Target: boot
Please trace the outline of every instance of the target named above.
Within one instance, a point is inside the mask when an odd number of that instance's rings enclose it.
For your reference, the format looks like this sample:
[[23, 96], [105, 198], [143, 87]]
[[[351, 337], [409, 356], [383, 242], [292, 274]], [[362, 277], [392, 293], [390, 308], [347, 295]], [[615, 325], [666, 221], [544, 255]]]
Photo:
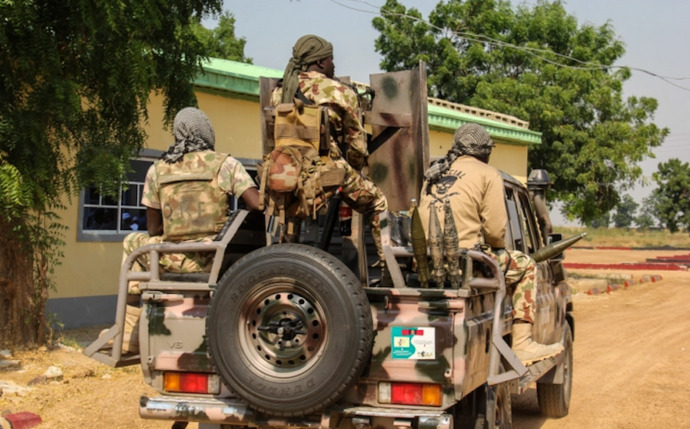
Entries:
[[381, 273], [381, 281], [380, 286], [383, 287], [393, 287], [393, 283], [391, 275], [387, 267], [385, 260], [380, 260], [377, 265], [379, 266]]
[[124, 331], [123, 334], [123, 340], [122, 351], [135, 354], [139, 353], [139, 322], [142, 310], [141, 308], [129, 305], [127, 305], [126, 310]]
[[[133, 306], [128, 304], [126, 307], [125, 321], [122, 338], [122, 352], [135, 354], [139, 353], [139, 322], [142, 311], [141, 307]], [[103, 348], [111, 348], [114, 340], [110, 340]], [[99, 332], [99, 337], [105, 334], [110, 329], [104, 329]]]
[[532, 339], [532, 324], [523, 322], [513, 323], [512, 332], [512, 349], [525, 366], [531, 365], [532, 363], [546, 359], [557, 355], [565, 349], [561, 343], [556, 343], [548, 345], [537, 343]]

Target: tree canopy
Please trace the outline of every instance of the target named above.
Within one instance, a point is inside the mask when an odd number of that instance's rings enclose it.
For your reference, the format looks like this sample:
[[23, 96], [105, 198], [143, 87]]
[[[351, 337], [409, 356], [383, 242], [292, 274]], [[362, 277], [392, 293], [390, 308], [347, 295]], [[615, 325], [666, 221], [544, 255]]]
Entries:
[[681, 229], [690, 230], [690, 164], [687, 162], [681, 162], [678, 158], [674, 158], [664, 163], [660, 163], [658, 167], [658, 171], [653, 174], [653, 180], [657, 183], [658, 187], [653, 191], [651, 196], [656, 216], [667, 229], [672, 233], [677, 232]]
[[515, 8], [506, 0], [440, 1], [425, 21], [417, 9], [408, 9], [396, 0], [388, 0], [372, 24], [381, 33], [375, 43], [376, 50], [382, 55], [381, 67], [388, 72], [416, 67], [421, 59], [426, 62], [430, 96], [512, 115], [528, 121], [531, 129], [542, 132], [542, 144], [530, 148], [529, 158], [530, 168], [547, 168], [554, 183], [552, 196], [563, 202], [564, 214], [587, 223], [609, 212], [620, 200], [620, 192], [630, 187], [641, 175], [640, 161], [653, 155], [651, 149], [660, 145], [668, 132], [651, 122], [657, 106], [656, 99], [645, 97], [630, 97], [624, 100], [622, 93], [623, 84], [630, 76], [630, 69], [612, 67], [624, 53], [624, 46], [616, 37], [613, 27], [608, 23], [600, 26], [580, 25], [575, 17], [568, 15], [560, 1], [540, 1], [532, 7], [522, 6]]
[[203, 26], [199, 21], [194, 26], [194, 32], [199, 41], [203, 44], [205, 55], [211, 57], [249, 63], [252, 64], [252, 59], [245, 57], [244, 50], [246, 43], [246, 38], [237, 38], [235, 34], [235, 18], [230, 12], [226, 11], [220, 15], [217, 25], [213, 29], [209, 29]]
[[630, 228], [635, 221], [637, 208], [638, 209], [639, 205], [630, 195], [626, 194], [621, 199], [620, 203], [617, 205], [615, 214], [613, 216], [613, 222], [617, 228]]
[[0, 138], [9, 163], [16, 167], [33, 190], [33, 207], [42, 208], [66, 191], [70, 193], [81, 184], [88, 183], [109, 186], [124, 174], [123, 161], [142, 146], [145, 137], [140, 119], [146, 118], [147, 103], [152, 90], [165, 94], [167, 118], [171, 118], [179, 108], [196, 103], [191, 83], [205, 54], [204, 47], [194, 35], [190, 23], [210, 13], [220, 13], [221, 0], [173, 0], [163, 3], [152, 1], [95, 3], [84, 0], [49, 1], [35, 0], [0, 3]]
[[[181, 107], [197, 104], [191, 85], [206, 54], [204, 46], [195, 35], [191, 25], [207, 15], [220, 13], [222, 0], [171, 0], [164, 2], [149, 0], [122, 2], [25, 0], [0, 2], [0, 184], [3, 194], [0, 210], [0, 284], [5, 298], [0, 304], [0, 341], [40, 342], [44, 322], [43, 309], [49, 285], [49, 257], [61, 241], [49, 232], [60, 228], [52, 212], [66, 195], [72, 195], [86, 184], [99, 186], [102, 193], [115, 192], [128, 170], [129, 158], [138, 152], [145, 140], [143, 125], [147, 118], [147, 104], [152, 93], [157, 92], [164, 96], [166, 118], [169, 122]], [[17, 252], [18, 246], [25, 246], [27, 251]]]

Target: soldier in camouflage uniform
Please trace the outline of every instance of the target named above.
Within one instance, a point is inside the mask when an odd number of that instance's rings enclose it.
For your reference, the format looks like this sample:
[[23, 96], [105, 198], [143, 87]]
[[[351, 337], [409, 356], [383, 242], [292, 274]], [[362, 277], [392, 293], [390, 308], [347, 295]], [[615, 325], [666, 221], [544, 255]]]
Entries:
[[[285, 70], [283, 78], [272, 95], [271, 104], [275, 106], [281, 103], [292, 103], [295, 98], [304, 98], [315, 105], [327, 106], [330, 125], [342, 142], [331, 136], [330, 160], [321, 165], [320, 174], [329, 169], [343, 169], [345, 174], [341, 189], [344, 201], [355, 210], [365, 215], [369, 221], [379, 257], [379, 263], [382, 267], [384, 260], [381, 243], [381, 231], [379, 214], [387, 209], [387, 201], [380, 189], [371, 181], [361, 174], [361, 170], [366, 164], [368, 155], [366, 133], [361, 120], [362, 116], [357, 95], [352, 88], [334, 78], [333, 48], [331, 43], [315, 35], [307, 35], [300, 38], [293, 47], [293, 55]], [[346, 150], [345, 161], [337, 143], [343, 143]]]
[[508, 218], [505, 203], [503, 180], [499, 171], [487, 163], [494, 145], [488, 133], [480, 125], [468, 124], [459, 127], [455, 134], [453, 146], [446, 156], [432, 164], [427, 171], [420, 201], [419, 213], [427, 233], [431, 209], [435, 209], [442, 220], [444, 202], [449, 199], [458, 235], [459, 248], [487, 248], [491, 256], [498, 262], [505, 274], [506, 283], [514, 287], [513, 296], [513, 351], [526, 364], [551, 357], [563, 351], [563, 346], [559, 343], [544, 345], [532, 341], [532, 329], [536, 308], [535, 261], [527, 255], [519, 251], [505, 249], [505, 236]]
[[[152, 165], [146, 175], [142, 204], [147, 207], [147, 233], [130, 233], [124, 240], [125, 257], [135, 249], [148, 244], [185, 241], [200, 242], [213, 240], [228, 218], [229, 203], [228, 197], [233, 195], [242, 198], [249, 210], [258, 210], [259, 202], [257, 187], [240, 162], [228, 155], [214, 152], [215, 136], [213, 128], [204, 111], [190, 107], [179, 111], [174, 120], [173, 130], [175, 142], [160, 159]], [[160, 265], [166, 271], [183, 273], [209, 271], [213, 257], [213, 253], [186, 253], [182, 254], [161, 254]], [[147, 265], [146, 257], [138, 259], [139, 269]], [[139, 293], [133, 281], [130, 285], [130, 293]]]

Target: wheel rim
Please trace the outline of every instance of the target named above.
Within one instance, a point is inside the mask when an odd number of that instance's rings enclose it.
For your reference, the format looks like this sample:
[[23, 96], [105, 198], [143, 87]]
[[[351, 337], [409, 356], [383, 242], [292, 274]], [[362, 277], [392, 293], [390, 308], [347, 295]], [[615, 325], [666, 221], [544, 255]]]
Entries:
[[326, 341], [326, 320], [321, 304], [310, 294], [293, 283], [275, 282], [258, 286], [248, 297], [243, 306], [239, 327], [244, 327], [239, 339], [244, 343], [242, 349], [248, 361], [266, 374], [277, 377], [286, 376], [293, 376], [309, 369], [318, 361], [318, 356], [323, 352]]

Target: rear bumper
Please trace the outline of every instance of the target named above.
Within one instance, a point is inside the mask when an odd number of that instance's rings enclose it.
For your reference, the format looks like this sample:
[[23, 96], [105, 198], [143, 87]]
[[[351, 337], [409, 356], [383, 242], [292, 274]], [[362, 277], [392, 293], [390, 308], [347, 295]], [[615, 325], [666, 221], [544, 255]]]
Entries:
[[300, 418], [275, 418], [255, 413], [245, 404], [234, 398], [176, 397], [151, 397], [141, 396], [139, 415], [145, 419], [151, 419], [219, 424], [234, 426], [287, 428], [294, 429], [302, 428], [309, 429], [345, 428], [370, 429], [375, 427], [379, 429], [393, 429], [397, 428], [414, 429], [453, 429], [453, 416], [441, 410], [402, 409], [392, 408], [378, 408], [361, 406], [330, 409], [319, 415], [308, 416]]

